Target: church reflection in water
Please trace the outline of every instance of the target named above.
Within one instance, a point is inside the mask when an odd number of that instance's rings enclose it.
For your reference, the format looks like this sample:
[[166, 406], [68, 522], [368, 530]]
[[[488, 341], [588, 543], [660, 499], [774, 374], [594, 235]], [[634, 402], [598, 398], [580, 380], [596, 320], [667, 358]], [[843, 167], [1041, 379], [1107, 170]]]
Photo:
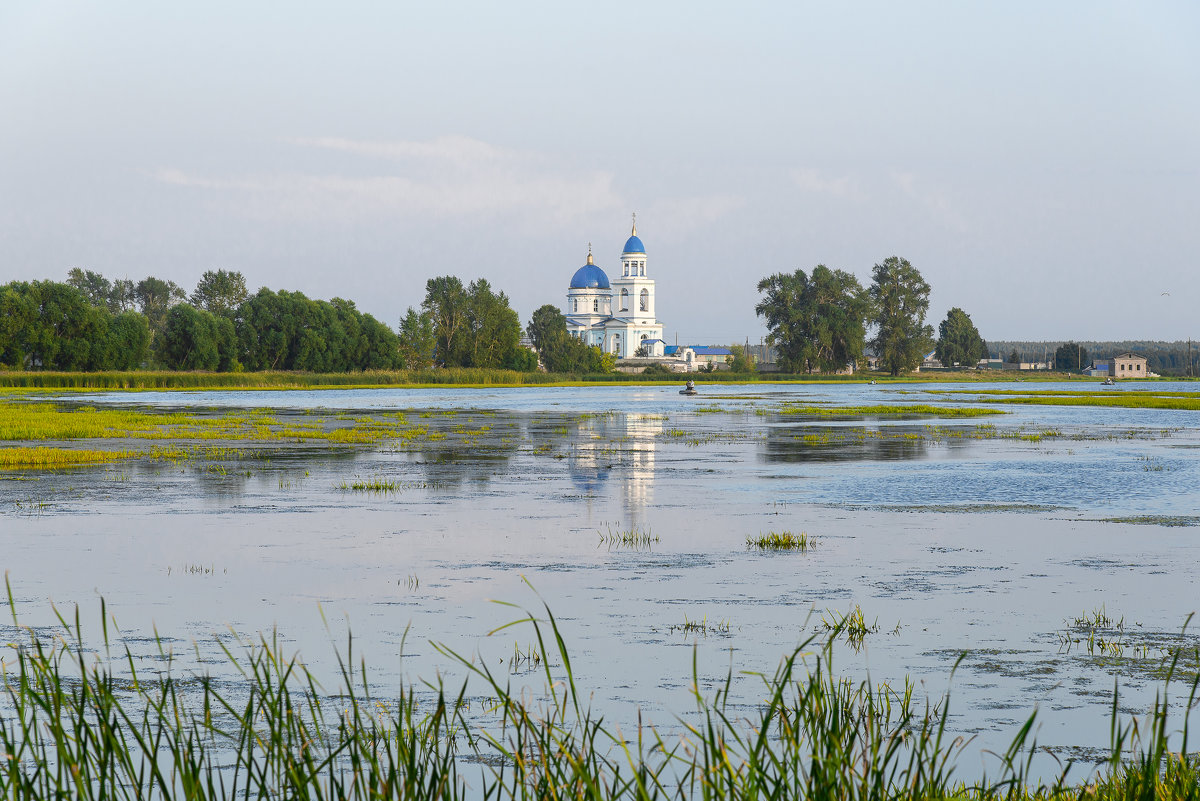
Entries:
[[609, 486], [619, 487], [622, 504], [629, 527], [639, 527], [644, 509], [653, 501], [656, 444], [663, 429], [663, 419], [654, 416], [620, 413], [607, 413], [585, 418], [577, 423], [575, 442], [568, 451], [568, 464], [572, 484], [582, 493], [590, 497], [600, 497]]

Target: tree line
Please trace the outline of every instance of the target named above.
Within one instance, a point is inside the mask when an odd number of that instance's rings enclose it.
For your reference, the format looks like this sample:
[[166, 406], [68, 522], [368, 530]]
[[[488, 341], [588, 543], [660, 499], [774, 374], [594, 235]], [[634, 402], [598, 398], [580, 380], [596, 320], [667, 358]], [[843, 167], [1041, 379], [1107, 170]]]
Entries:
[[1087, 366], [1097, 359], [1110, 359], [1122, 353], [1131, 352], [1146, 357], [1148, 370], [1162, 375], [1195, 376], [1200, 368], [1200, 342], [1137, 340], [1113, 341], [1017, 341], [996, 341], [991, 344], [991, 352], [998, 354], [1017, 354], [1017, 361], [1036, 362], [1049, 360], [1056, 370], [1069, 370]]
[[144, 366], [213, 371], [268, 370], [323, 372], [440, 367], [493, 368], [532, 371], [539, 368], [538, 355], [520, 343], [527, 332], [550, 372], [611, 372], [615, 359], [569, 335], [563, 314], [549, 304], [537, 310], [524, 332], [506, 294], [482, 278], [465, 285], [454, 275], [430, 278], [419, 310], [410, 307], [395, 330], [343, 299], [314, 300], [297, 291], [261, 289], [250, 295], [241, 272], [220, 270], [206, 272], [190, 294], [172, 281], [151, 277], [135, 282], [126, 279], [113, 281], [96, 272], [75, 268], [65, 281], [14, 282], [0, 287], [0, 365], [13, 368], [72, 371], [126, 370]]
[[871, 286], [864, 288], [852, 273], [818, 264], [809, 274], [801, 269], [762, 278], [757, 287], [762, 297], [755, 310], [768, 327], [767, 341], [776, 348], [781, 371], [797, 373], [834, 372], [864, 362], [868, 349], [877, 357], [880, 369], [896, 375], [916, 368], [932, 348], [943, 365], [975, 365], [986, 353], [986, 344], [964, 310], [953, 307], [939, 327], [935, 340], [933, 327], [925, 323], [930, 286], [908, 260], [893, 256], [873, 265]]

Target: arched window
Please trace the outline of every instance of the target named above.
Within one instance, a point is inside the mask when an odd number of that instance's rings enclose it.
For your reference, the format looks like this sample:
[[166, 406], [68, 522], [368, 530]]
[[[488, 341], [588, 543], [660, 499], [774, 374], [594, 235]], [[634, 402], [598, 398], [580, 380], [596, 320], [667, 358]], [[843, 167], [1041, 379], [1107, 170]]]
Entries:
[[599, 311], [599, 303], [598, 299], [594, 299], [593, 302], [593, 311], [594, 313]]
[[649, 311], [649, 293], [647, 288], [643, 288], [640, 293], [640, 304], [639, 302], [640, 311], [645, 312]]
[[627, 311], [629, 308], [628, 302], [629, 294], [628, 289], [622, 288], [621, 292], [620, 301], [620, 311]]
[[573, 299], [573, 310], [574, 312], [578, 312], [578, 299]]

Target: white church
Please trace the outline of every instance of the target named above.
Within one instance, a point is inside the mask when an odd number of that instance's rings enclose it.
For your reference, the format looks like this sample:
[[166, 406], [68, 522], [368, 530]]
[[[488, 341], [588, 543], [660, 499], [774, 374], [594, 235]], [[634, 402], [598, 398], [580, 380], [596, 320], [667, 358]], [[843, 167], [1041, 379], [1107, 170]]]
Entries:
[[616, 355], [618, 359], [632, 358], [639, 347], [644, 347], [646, 356], [663, 357], [663, 325], [655, 316], [655, 281], [647, 276], [647, 260], [644, 246], [637, 233], [635, 216], [631, 235], [625, 243], [620, 259], [620, 277], [611, 280], [602, 268], [594, 263], [590, 245], [586, 264], [574, 273], [568, 290], [565, 314], [568, 332], [588, 344], [600, 347], [602, 351]]

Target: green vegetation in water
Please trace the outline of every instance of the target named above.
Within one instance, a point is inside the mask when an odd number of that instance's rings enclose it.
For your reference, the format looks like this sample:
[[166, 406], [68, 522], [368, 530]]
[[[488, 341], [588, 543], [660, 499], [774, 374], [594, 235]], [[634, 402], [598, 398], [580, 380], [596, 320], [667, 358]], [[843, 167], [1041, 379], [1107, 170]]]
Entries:
[[787, 530], [780, 532], [771, 532], [753, 537], [747, 537], [746, 542], [747, 548], [756, 548], [762, 550], [795, 550], [803, 552], [816, 545], [816, 539], [804, 532], [796, 533]]
[[[697, 713], [678, 738], [641, 724], [629, 738], [600, 717], [576, 684], [564, 638], [549, 608], [505, 625], [531, 625], [535, 641], [518, 654], [545, 678], [544, 692], [535, 698], [480, 660], [437, 646], [480, 686], [488, 712], [483, 721], [470, 717], [466, 683], [456, 692], [431, 682], [423, 698], [407, 683], [378, 695], [349, 646], [339, 656], [340, 682], [328, 690], [297, 656], [286, 654], [278, 636], [221, 646], [240, 682], [178, 676], [169, 646], [161, 641], [154, 675], [140, 675], [129, 647], [113, 655], [108, 638], [108, 615], [101, 602], [103, 646], [98, 652], [86, 645], [79, 617], [60, 617], [58, 631], [19, 626], [4, 663], [3, 705], [12, 712], [0, 720], [0, 782], [9, 798], [191, 799], [270, 798], [390, 799], [531, 798], [664, 799], [862, 798], [867, 799], [1154, 799], [1195, 798], [1200, 791], [1200, 757], [1173, 746], [1167, 702], [1161, 695], [1142, 721], [1121, 721], [1114, 696], [1110, 761], [1104, 770], [1078, 786], [1068, 785], [1070, 765], [1050, 784], [1034, 783], [1031, 773], [1036, 712], [1022, 726], [987, 777], [967, 785], [953, 776], [968, 741], [947, 734], [949, 697], [921, 704], [910, 681], [902, 692], [866, 681], [855, 683], [831, 670], [832, 648], [806, 639], [762, 682], [761, 703], [749, 710], [729, 706], [732, 672], [710, 698], [695, 675], [692, 684]], [[1182, 709], [1196, 705], [1196, 684]]]
[[1133, 408], [1181, 410], [1200, 410], [1200, 392], [1161, 392], [1149, 390], [1091, 391], [1057, 390], [1036, 391], [1014, 390], [948, 390], [937, 394], [956, 395], [968, 394], [977, 396], [976, 401], [982, 403]]
[[864, 417], [887, 418], [929, 417], [950, 418], [971, 418], [1005, 413], [1005, 411], [975, 407], [962, 407], [936, 406], [928, 404], [840, 406], [832, 405], [797, 404], [784, 403], [778, 410], [778, 414], [799, 416], [824, 417]]
[[1102, 518], [1097, 522], [1119, 523], [1139, 525], [1148, 525], [1170, 527], [1187, 527], [1200, 525], [1200, 516], [1194, 515], [1134, 515]]
[[691, 620], [685, 614], [683, 623], [668, 625], [668, 633], [677, 633], [685, 635], [697, 635], [706, 637], [710, 635], [728, 635], [732, 629], [729, 621], [709, 621], [706, 616], [698, 620]]
[[859, 648], [867, 635], [879, 632], [880, 628], [877, 619], [868, 625], [865, 619], [865, 614], [859, 605], [855, 604], [851, 609], [844, 613], [833, 610], [827, 610], [822, 616], [818, 629], [829, 633], [831, 642], [841, 635], [845, 637], [847, 641], [852, 647]]
[[399, 492], [401, 488], [401, 482], [380, 477], [362, 478], [356, 478], [349, 482], [343, 480], [336, 488], [345, 491], [353, 491], [377, 493], [382, 494]]
[[1060, 654], [1075, 653], [1121, 673], [1143, 679], [1168, 681], [1173, 678], [1200, 682], [1200, 639], [1186, 632], [1194, 614], [1189, 614], [1178, 632], [1147, 631], [1140, 622], [1128, 628], [1124, 618], [1113, 618], [1102, 606], [1089, 612], [1085, 612], [1068, 621], [1068, 627], [1058, 634]]
[[643, 530], [637, 527], [627, 530], [613, 529], [609, 526], [604, 532], [598, 532], [600, 546], [607, 546], [610, 550], [616, 548], [649, 549], [661, 540], [657, 535], [653, 535], [650, 529]]
[[34, 447], [11, 446], [0, 448], [0, 469], [20, 469], [51, 470], [86, 465], [102, 464], [134, 458], [141, 455], [130, 451], [112, 451], [81, 449], [53, 448], [44, 446]]

